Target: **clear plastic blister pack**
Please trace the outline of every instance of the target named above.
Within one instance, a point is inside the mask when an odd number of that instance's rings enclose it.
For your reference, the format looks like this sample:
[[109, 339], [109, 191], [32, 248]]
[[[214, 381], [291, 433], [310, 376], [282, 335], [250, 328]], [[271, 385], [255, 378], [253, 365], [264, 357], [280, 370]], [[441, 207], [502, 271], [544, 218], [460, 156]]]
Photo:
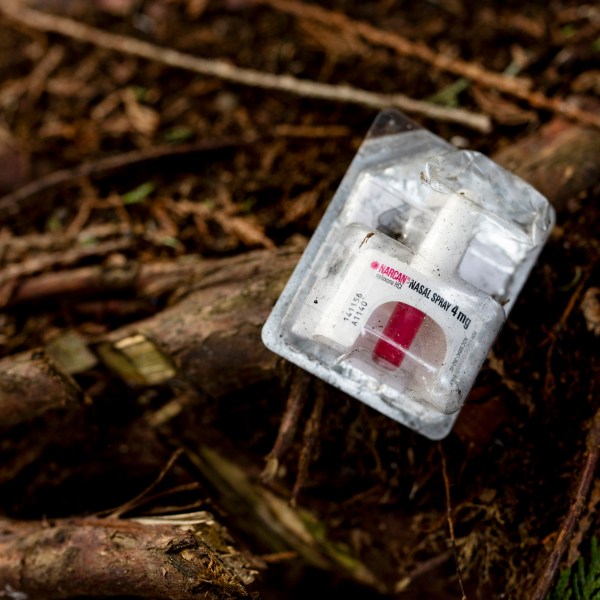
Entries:
[[439, 439], [448, 434], [497, 335], [517, 297], [554, 224], [554, 211], [546, 199], [529, 185], [478, 152], [459, 150], [394, 110], [380, 113], [348, 170], [313, 237], [263, 329], [263, 342], [273, 351], [383, 413], [430, 438]]

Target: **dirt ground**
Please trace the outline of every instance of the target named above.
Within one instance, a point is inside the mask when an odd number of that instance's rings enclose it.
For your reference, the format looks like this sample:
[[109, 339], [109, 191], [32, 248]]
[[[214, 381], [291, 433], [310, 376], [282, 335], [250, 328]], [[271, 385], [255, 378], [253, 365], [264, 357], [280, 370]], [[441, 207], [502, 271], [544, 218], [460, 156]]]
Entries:
[[[266, 559], [249, 590], [263, 598], [337, 597], [446, 599], [473, 598], [528, 598], [546, 570], [564, 518], [573, 512], [574, 491], [586, 468], [590, 469], [581, 510], [570, 529], [560, 569], [589, 553], [590, 541], [600, 528], [596, 511], [600, 490], [594, 476], [596, 444], [585, 443], [590, 421], [598, 409], [599, 260], [599, 178], [560, 202], [556, 228], [479, 377], [453, 432], [441, 443], [433, 442], [281, 363], [271, 375], [255, 379], [223, 363], [223, 375], [239, 385], [181, 380], [131, 382], [98, 360], [95, 341], [171, 307], [192, 289], [187, 279], [152, 297], [118, 284], [76, 287], [74, 276], [46, 293], [37, 278], [29, 295], [16, 286], [40, 276], [97, 266], [120, 267], [224, 259], [303, 245], [311, 235], [378, 109], [333, 97], [341, 85], [382, 94], [398, 93], [442, 107], [446, 116], [410, 115], [451, 143], [493, 155], [534, 134], [560, 115], [559, 98], [577, 98], [580, 127], [598, 116], [600, 85], [600, 7], [577, 2], [397, 1], [257, 2], [242, 0], [34, 0], [28, 7], [161, 48], [156, 61], [100, 38], [76, 39], [26, 17], [0, 13], [0, 247], [0, 350], [2, 359], [48, 347], [69, 332], [92, 351], [89, 362], [69, 370], [86, 400], [73, 407], [53, 410], [3, 431], [0, 438], [0, 515], [10, 519], [43, 520], [103, 513], [128, 502], [155, 481], [176, 449], [188, 449], [147, 497], [127, 511], [130, 516], [209, 509], [227, 526], [237, 546]], [[207, 448], [243, 472], [245, 484], [268, 492], [311, 518], [311, 542], [331, 558], [320, 563], [270, 538], [243, 499], [215, 484], [192, 460]], [[230, 80], [164, 62], [167, 48], [251, 70], [329, 84], [326, 98]], [[275, 477], [265, 483], [260, 477], [276, 439], [286, 402], [296, 389], [298, 420], [283, 448]], [[490, 126], [466, 122], [463, 114], [487, 116]], [[389, 43], [376, 32], [392, 32], [408, 44]], [[501, 74], [506, 90], [490, 84], [485, 74]], [[474, 80], [467, 70], [474, 63], [484, 75]], [[589, 156], [592, 173], [600, 158]], [[509, 90], [511, 77], [524, 81]]]

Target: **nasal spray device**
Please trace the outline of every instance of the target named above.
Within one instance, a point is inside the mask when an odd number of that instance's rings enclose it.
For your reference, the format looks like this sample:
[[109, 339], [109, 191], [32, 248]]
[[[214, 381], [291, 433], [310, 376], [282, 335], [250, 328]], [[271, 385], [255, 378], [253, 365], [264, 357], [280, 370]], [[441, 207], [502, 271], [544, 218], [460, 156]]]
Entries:
[[554, 224], [554, 211], [546, 199], [529, 185], [476, 151], [460, 151], [395, 110], [380, 113], [353, 161], [287, 285], [263, 328], [263, 343], [273, 351], [397, 421], [434, 440], [447, 436], [501, 327], [511, 309]]

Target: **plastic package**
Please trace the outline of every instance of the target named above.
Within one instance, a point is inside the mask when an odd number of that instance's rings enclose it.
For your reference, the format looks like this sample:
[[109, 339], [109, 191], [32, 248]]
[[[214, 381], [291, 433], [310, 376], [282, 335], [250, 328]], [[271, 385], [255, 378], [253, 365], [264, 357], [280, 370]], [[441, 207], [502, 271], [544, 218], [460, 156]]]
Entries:
[[394, 110], [380, 113], [348, 170], [322, 220], [263, 329], [263, 342], [273, 351], [392, 418], [434, 440], [444, 437], [450, 430], [497, 335], [517, 297], [554, 224], [554, 211], [546, 199], [528, 184], [477, 152], [459, 150]]

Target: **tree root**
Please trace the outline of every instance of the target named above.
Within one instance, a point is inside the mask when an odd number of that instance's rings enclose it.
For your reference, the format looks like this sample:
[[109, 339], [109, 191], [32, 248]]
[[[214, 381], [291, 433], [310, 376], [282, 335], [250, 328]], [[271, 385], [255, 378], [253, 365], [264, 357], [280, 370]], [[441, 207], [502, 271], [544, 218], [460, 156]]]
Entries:
[[247, 596], [246, 585], [253, 581], [256, 571], [251, 559], [233, 550], [227, 533], [214, 521], [209, 513], [195, 513], [184, 525], [164, 523], [157, 519], [143, 523], [127, 520], [85, 518], [55, 521], [51, 523], [27, 522], [0, 520], [0, 597], [31, 598], [38, 600], [55, 600], [79, 596], [107, 597], [129, 595], [176, 600], [191, 600], [199, 598], [214, 600]]

